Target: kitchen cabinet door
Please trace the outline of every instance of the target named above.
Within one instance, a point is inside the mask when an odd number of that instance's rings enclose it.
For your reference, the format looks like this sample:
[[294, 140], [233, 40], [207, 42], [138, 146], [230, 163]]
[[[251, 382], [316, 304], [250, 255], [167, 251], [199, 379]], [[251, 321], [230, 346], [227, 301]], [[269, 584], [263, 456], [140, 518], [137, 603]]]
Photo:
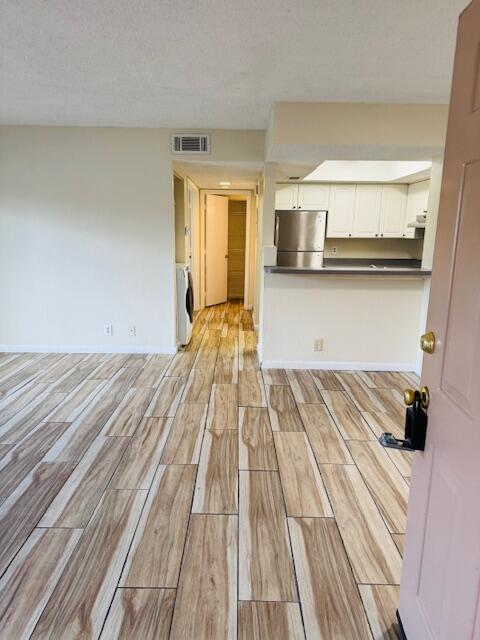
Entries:
[[381, 209], [382, 189], [382, 185], [357, 185], [356, 187], [353, 229], [352, 237], [369, 238], [378, 237], [380, 232], [380, 217]]
[[298, 185], [298, 208], [306, 210], [328, 210], [330, 185], [326, 184], [304, 184]]
[[331, 185], [329, 203], [327, 229], [327, 237], [352, 237], [353, 233], [353, 227], [355, 200], [356, 185]]
[[384, 185], [382, 189], [381, 211], [380, 222], [380, 237], [398, 238], [405, 237], [405, 228], [407, 195], [407, 185], [393, 185]]
[[406, 227], [405, 229], [406, 237], [414, 237], [415, 233], [415, 229], [407, 225], [411, 222], [416, 222], [416, 215], [427, 212], [430, 181], [426, 180], [421, 182], [415, 183], [408, 186], [406, 218]]
[[298, 184], [278, 184], [276, 188], [275, 209], [282, 210], [287, 210], [296, 209], [298, 206]]

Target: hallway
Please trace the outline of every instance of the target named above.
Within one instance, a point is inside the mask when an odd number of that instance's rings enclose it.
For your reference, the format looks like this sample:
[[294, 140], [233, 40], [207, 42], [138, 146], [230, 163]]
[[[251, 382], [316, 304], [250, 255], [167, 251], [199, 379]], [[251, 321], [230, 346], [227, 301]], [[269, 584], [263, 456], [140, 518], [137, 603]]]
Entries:
[[413, 374], [259, 369], [252, 315], [237, 301], [202, 310], [196, 317], [191, 345], [174, 357], [133, 355], [0, 354], [0, 638], [142, 638], [275, 640], [299, 638], [398, 638], [395, 617], [406, 517], [411, 460], [407, 453], [383, 450], [376, 439], [384, 429], [401, 436], [404, 417], [401, 390], [416, 383]]

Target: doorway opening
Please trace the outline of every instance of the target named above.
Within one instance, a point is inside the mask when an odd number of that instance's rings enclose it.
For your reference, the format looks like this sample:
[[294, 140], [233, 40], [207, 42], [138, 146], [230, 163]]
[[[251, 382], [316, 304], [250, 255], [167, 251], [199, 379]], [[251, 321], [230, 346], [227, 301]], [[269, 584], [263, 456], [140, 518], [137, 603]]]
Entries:
[[189, 264], [190, 254], [190, 249], [186, 231], [188, 227], [186, 218], [188, 213], [185, 200], [185, 182], [183, 178], [174, 173], [173, 180], [174, 210], [175, 230], [175, 263], [180, 263]]
[[254, 269], [252, 265], [252, 251], [255, 241], [251, 219], [251, 193], [244, 191], [229, 191], [201, 190], [203, 234], [202, 232], [203, 246], [201, 252], [203, 259], [203, 294], [206, 307], [234, 300], [242, 300], [245, 308], [251, 308], [250, 296], [252, 287], [251, 280]]
[[230, 196], [228, 202], [228, 240], [227, 295], [227, 300], [243, 299], [245, 288], [245, 268], [246, 246], [246, 199], [236, 199], [236, 196]]

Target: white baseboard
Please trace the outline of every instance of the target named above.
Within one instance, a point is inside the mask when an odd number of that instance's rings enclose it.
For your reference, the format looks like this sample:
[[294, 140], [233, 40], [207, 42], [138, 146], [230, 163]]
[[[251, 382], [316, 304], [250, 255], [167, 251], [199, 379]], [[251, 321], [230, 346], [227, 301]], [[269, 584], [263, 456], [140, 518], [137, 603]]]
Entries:
[[272, 360], [268, 361], [264, 361], [261, 365], [263, 369], [303, 369], [326, 370], [385, 371], [396, 371], [411, 372], [415, 370], [415, 363], [388, 363], [382, 362], [378, 363], [372, 362], [351, 362], [339, 361], [335, 362], [321, 361], [277, 361]]
[[0, 352], [49, 353], [87, 353], [136, 354], [158, 354], [173, 355], [177, 353], [176, 347], [156, 347], [128, 345], [113, 346], [109, 345], [66, 345], [10, 345], [0, 344]]

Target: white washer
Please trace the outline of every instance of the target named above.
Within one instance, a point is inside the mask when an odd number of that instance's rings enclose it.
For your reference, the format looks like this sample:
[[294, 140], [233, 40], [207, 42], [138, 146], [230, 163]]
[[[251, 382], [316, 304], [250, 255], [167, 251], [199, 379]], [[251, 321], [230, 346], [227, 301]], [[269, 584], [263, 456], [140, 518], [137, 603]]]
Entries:
[[178, 263], [176, 265], [176, 280], [177, 302], [177, 342], [183, 346], [188, 344], [192, 336], [194, 302], [193, 297], [193, 290], [191, 274], [187, 265]]

